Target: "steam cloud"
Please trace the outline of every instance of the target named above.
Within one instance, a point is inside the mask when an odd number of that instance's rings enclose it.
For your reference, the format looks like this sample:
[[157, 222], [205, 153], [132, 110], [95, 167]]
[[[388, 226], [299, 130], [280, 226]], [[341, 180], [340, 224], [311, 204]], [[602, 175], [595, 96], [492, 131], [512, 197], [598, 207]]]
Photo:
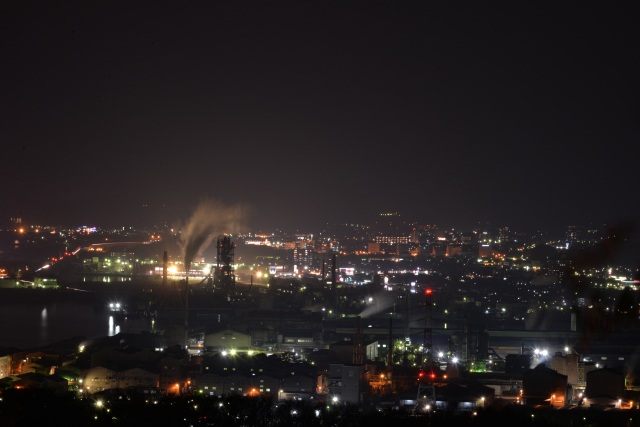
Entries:
[[241, 232], [243, 220], [242, 215], [242, 208], [239, 206], [226, 206], [219, 202], [212, 200], [205, 200], [200, 202], [183, 228], [180, 237], [180, 245], [184, 261], [185, 270], [188, 274], [193, 259], [200, 255], [205, 248], [208, 247], [212, 240], [222, 234], [228, 233], [231, 234]]
[[380, 291], [373, 296], [374, 300], [374, 304], [366, 308], [360, 313], [360, 318], [365, 318], [373, 316], [383, 312], [389, 312], [392, 307], [393, 307], [395, 299], [393, 295], [389, 292], [384, 291]]

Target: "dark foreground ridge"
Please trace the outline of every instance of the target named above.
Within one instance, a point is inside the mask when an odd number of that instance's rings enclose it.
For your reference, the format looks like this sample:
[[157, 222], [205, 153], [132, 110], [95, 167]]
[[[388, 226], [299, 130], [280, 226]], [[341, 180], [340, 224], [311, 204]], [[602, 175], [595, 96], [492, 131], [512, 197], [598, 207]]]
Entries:
[[261, 397], [231, 396], [226, 398], [191, 396], [164, 396], [155, 400], [142, 396], [122, 394], [115, 399], [106, 399], [101, 396], [79, 398], [73, 393], [55, 393], [49, 390], [6, 390], [0, 404], [0, 425], [5, 427], [54, 425], [75, 426], [156, 426], [160, 425], [185, 426], [375, 426], [399, 423], [404, 426], [466, 426], [470, 425], [517, 426], [525, 425], [544, 426], [640, 426], [640, 414], [638, 410], [624, 411], [610, 410], [530, 408], [517, 405], [494, 405], [477, 412], [459, 413], [443, 411], [420, 415], [394, 410], [383, 411], [363, 408], [353, 405], [330, 405], [298, 401], [276, 402], [272, 399]]

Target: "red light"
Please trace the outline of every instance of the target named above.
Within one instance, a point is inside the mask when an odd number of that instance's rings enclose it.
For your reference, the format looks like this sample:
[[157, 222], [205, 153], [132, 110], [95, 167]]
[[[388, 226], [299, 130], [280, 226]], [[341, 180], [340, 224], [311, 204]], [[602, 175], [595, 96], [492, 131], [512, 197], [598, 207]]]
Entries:
[[421, 377], [423, 377], [425, 375], [424, 372], [419, 372], [418, 376]]
[[430, 295], [432, 293], [432, 289], [426, 289], [425, 293], [428, 295]]
[[430, 376], [430, 378], [435, 379], [436, 376], [435, 373], [431, 373]]

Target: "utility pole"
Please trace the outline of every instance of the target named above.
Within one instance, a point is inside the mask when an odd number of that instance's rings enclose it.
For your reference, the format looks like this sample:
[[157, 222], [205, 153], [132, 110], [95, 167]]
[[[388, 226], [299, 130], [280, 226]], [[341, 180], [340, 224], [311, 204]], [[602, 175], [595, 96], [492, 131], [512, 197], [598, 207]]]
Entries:
[[353, 364], [360, 365], [364, 364], [364, 353], [362, 333], [361, 322], [361, 317], [357, 315], [356, 322], [356, 333], [354, 342], [353, 357]]
[[428, 287], [425, 291], [425, 310], [424, 321], [423, 344], [423, 365], [431, 365], [433, 361], [432, 354], [432, 327], [431, 323], [432, 289]]

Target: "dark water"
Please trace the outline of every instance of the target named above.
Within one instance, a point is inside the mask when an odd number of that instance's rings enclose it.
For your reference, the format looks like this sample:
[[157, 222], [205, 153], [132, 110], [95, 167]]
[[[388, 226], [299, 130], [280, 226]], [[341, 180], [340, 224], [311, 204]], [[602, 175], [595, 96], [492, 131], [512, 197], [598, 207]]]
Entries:
[[76, 336], [82, 336], [90, 339], [115, 335], [121, 332], [134, 333], [152, 330], [155, 326], [150, 318], [140, 317], [115, 318], [109, 314], [106, 302], [102, 299], [69, 297], [64, 295], [39, 293], [34, 296], [26, 292], [19, 295], [0, 288], [0, 347], [15, 347], [23, 349], [30, 349], [44, 346]]
[[[22, 349], [35, 349], [79, 336], [89, 339], [113, 336], [119, 333], [137, 333], [144, 332], [169, 333], [175, 326], [184, 327], [187, 303], [182, 289], [175, 285], [152, 284], [147, 282], [109, 283], [79, 283], [61, 286], [57, 289], [40, 289], [17, 287], [13, 281], [0, 281], [0, 348], [16, 347]], [[211, 302], [208, 291], [204, 294], [196, 292], [189, 299], [189, 329], [200, 331], [211, 325], [217, 326], [228, 313], [229, 303], [225, 301]], [[121, 301], [128, 307], [128, 317], [110, 317], [109, 303], [113, 301]], [[139, 314], [149, 307], [154, 307], [155, 319]]]

